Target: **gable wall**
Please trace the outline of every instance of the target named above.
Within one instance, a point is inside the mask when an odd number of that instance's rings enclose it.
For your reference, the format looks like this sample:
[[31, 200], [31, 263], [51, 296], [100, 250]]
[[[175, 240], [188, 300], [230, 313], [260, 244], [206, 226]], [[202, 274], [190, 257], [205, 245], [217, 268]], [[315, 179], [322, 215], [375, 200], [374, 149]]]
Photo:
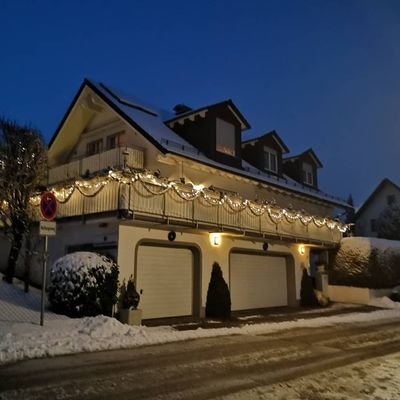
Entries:
[[357, 235], [362, 236], [373, 237], [377, 237], [377, 233], [371, 230], [371, 219], [377, 219], [382, 211], [386, 208], [387, 204], [387, 196], [391, 195], [395, 195], [397, 204], [400, 204], [400, 191], [392, 185], [386, 184], [382, 188], [374, 197], [372, 201], [371, 201], [357, 218], [356, 222], [355, 231]]

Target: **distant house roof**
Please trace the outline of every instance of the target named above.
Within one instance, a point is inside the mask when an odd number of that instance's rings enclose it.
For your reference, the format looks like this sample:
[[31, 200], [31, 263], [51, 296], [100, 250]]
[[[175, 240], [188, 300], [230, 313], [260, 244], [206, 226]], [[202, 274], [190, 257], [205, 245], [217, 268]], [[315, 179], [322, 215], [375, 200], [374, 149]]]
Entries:
[[323, 165], [311, 147], [303, 152], [297, 155], [285, 158], [282, 162], [293, 161], [303, 156], [308, 154], [313, 160], [318, 169], [323, 167]]
[[400, 192], [400, 186], [397, 185], [387, 178], [384, 178], [370, 195], [356, 212], [355, 217], [358, 218], [364, 211], [374, 200], [379, 193], [383, 188], [384, 186], [388, 185], [392, 186], [397, 190]]
[[[132, 97], [126, 95], [101, 83], [85, 79], [78, 91], [59, 126], [49, 144], [49, 152], [51, 152], [62, 130], [85, 88], [89, 88], [130, 125], [140, 133], [161, 152], [164, 154], [168, 153], [187, 158], [235, 174], [293, 192], [302, 195], [327, 202], [333, 205], [341, 207], [350, 207], [344, 200], [315, 189], [306, 187], [285, 176], [277, 177], [255, 168], [242, 159], [242, 169], [229, 166], [210, 159], [172, 130], [167, 124], [175, 119], [171, 113], [145, 104]], [[241, 118], [241, 116], [231, 100], [211, 105], [224, 104], [231, 106], [233, 111]], [[63, 137], [63, 142], [57, 142], [58, 149], [67, 138], [72, 146], [71, 138]], [[310, 149], [316, 160], [321, 165], [314, 152]], [[202, 109], [189, 111], [189, 113], [197, 112]], [[275, 132], [275, 138], [281, 140]], [[249, 126], [246, 120], [242, 122]], [[179, 118], [183, 114], [176, 116]]]
[[247, 144], [251, 144], [261, 140], [268, 137], [271, 137], [277, 144], [280, 147], [283, 154], [288, 153], [289, 151], [288, 147], [286, 145], [275, 130], [273, 130], [254, 138], [243, 141], [242, 142], [242, 146], [246, 145]]

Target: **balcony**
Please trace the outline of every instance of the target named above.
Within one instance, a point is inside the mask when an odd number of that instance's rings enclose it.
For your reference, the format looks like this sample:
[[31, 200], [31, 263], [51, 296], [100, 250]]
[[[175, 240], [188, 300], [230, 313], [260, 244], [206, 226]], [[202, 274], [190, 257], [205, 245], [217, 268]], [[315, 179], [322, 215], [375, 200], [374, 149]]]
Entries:
[[137, 148], [118, 147], [113, 149], [80, 159], [72, 161], [69, 163], [52, 168], [49, 171], [49, 184], [53, 184], [80, 177], [85, 175], [90, 174], [110, 168], [121, 168], [125, 165], [131, 168], [143, 169], [144, 165], [144, 151]]

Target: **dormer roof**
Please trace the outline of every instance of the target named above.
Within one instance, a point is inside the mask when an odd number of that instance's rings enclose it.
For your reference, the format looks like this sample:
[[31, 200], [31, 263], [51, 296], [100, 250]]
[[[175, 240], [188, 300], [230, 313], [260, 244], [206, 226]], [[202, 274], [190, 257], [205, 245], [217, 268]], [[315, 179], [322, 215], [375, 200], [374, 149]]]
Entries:
[[250, 124], [248, 122], [236, 106], [231, 99], [205, 106], [182, 113], [180, 113], [163, 121], [172, 128], [175, 123], [181, 123], [183, 124], [185, 120], [193, 120], [197, 115], [204, 116], [206, 112], [210, 109], [222, 106], [227, 108], [239, 123], [242, 131], [250, 128]]
[[323, 165], [311, 147], [303, 152], [297, 155], [285, 158], [283, 161], [284, 163], [290, 161], [294, 161], [305, 156], [310, 156], [314, 163], [317, 168], [321, 168], [324, 166]]
[[275, 130], [273, 130], [254, 138], [243, 141], [242, 142], [242, 147], [243, 147], [247, 144], [253, 145], [257, 142], [262, 141], [265, 139], [270, 138], [274, 141], [275, 141], [277, 145], [281, 150], [283, 155], [289, 152], [289, 149], [283, 141]]

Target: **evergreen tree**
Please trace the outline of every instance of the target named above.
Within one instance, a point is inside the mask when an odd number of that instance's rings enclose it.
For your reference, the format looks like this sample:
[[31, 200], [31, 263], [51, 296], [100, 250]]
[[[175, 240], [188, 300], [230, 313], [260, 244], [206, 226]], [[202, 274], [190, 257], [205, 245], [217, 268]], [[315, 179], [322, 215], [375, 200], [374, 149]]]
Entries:
[[306, 268], [303, 268], [303, 272], [301, 282], [300, 301], [300, 305], [304, 307], [314, 307], [319, 305], [318, 300], [316, 296], [314, 291], [311, 277], [309, 276]]
[[377, 233], [379, 238], [387, 239], [392, 240], [400, 240], [400, 206], [396, 204], [392, 204], [384, 209], [379, 216], [376, 223], [377, 225]]
[[206, 307], [206, 317], [210, 318], [229, 319], [231, 315], [231, 301], [230, 294], [228, 286], [224, 280], [221, 268], [217, 262], [214, 262], [213, 266], [207, 294]]
[[350, 193], [347, 200], [347, 202], [351, 208], [347, 210], [345, 223], [347, 224], [354, 223], [355, 219], [355, 214], [353, 197]]
[[47, 174], [47, 157], [46, 148], [39, 132], [27, 126], [21, 126], [13, 122], [0, 117], [0, 201], [2, 205], [0, 209], [0, 218], [11, 241], [11, 246], [4, 278], [7, 282], [12, 283], [16, 265], [25, 235], [29, 234], [29, 228], [33, 218], [30, 201], [31, 197], [43, 188]]

